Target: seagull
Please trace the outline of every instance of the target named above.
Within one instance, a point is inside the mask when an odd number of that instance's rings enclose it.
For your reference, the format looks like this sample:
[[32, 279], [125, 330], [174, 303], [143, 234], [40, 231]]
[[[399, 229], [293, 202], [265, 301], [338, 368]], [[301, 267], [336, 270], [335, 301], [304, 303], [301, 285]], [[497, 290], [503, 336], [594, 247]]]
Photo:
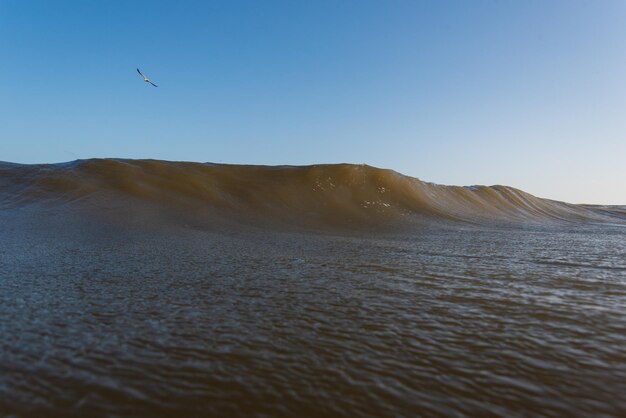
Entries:
[[150, 84], [155, 87], [159, 87], [157, 85], [153, 83], [137, 68], [137, 71], [140, 76], [143, 77], [144, 81]]

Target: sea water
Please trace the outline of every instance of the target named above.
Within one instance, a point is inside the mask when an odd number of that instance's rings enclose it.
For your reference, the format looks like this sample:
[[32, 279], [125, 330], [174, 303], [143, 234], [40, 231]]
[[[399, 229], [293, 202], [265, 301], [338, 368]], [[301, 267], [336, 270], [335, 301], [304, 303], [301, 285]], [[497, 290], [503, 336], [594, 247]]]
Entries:
[[108, 227], [38, 210], [16, 217], [12, 211], [0, 211], [0, 416], [270, 416], [277, 417], [434, 416], [626, 416], [626, 228], [608, 225], [583, 225], [494, 227], [460, 224], [434, 225], [386, 233], [365, 231], [322, 233], [255, 228], [211, 229], [190, 226]]

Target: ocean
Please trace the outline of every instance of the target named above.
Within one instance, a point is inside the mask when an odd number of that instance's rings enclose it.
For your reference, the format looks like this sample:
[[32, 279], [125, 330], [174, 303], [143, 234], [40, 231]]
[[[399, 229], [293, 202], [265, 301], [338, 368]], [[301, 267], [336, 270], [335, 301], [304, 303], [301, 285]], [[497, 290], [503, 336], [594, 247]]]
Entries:
[[448, 187], [436, 185], [368, 166], [326, 165], [303, 167], [268, 167], [123, 160], [89, 160], [55, 165], [0, 165], [0, 416], [226, 416], [299, 417], [626, 416], [626, 212], [624, 207], [581, 206], [541, 199], [507, 186]]

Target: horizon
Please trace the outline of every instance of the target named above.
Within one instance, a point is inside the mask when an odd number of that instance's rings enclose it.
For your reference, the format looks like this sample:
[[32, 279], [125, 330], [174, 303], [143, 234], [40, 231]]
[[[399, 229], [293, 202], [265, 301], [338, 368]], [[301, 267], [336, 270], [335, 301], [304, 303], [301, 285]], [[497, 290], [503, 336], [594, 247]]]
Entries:
[[[579, 204], [626, 205], [626, 168], [621, 160], [626, 153], [626, 83], [622, 80], [626, 70], [626, 3], [571, 1], [508, 3], [450, 1], [433, 3], [322, 2], [313, 4], [234, 2], [186, 2], [172, 5], [165, 2], [97, 3], [0, 2], [0, 36], [7, 40], [0, 69], [1, 161], [23, 164], [53, 164], [93, 158], [138, 159], [256, 165], [368, 164], [438, 184], [464, 186], [480, 184], [512, 186], [538, 197]], [[147, 86], [135, 72], [137, 67], [160, 87]]]

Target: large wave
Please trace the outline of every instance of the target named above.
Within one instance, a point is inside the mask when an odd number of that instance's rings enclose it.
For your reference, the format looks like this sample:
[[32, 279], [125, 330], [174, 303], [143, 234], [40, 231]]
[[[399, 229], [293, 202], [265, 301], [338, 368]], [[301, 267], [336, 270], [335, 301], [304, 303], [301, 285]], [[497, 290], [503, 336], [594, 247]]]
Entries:
[[309, 225], [321, 224], [336, 225], [380, 224], [435, 220], [452, 220], [475, 223], [494, 222], [541, 222], [550, 220], [571, 222], [624, 220], [624, 213], [612, 208], [576, 205], [539, 198], [514, 188], [505, 186], [479, 186], [463, 187], [436, 185], [389, 170], [363, 165], [341, 164], [301, 166], [260, 166], [158, 161], [152, 160], [91, 159], [59, 164], [31, 165], [0, 163], [0, 204], [5, 208], [37, 204], [54, 205], [68, 205], [102, 211], [114, 207], [150, 206], [170, 210], [181, 210], [252, 221], [262, 220]]

